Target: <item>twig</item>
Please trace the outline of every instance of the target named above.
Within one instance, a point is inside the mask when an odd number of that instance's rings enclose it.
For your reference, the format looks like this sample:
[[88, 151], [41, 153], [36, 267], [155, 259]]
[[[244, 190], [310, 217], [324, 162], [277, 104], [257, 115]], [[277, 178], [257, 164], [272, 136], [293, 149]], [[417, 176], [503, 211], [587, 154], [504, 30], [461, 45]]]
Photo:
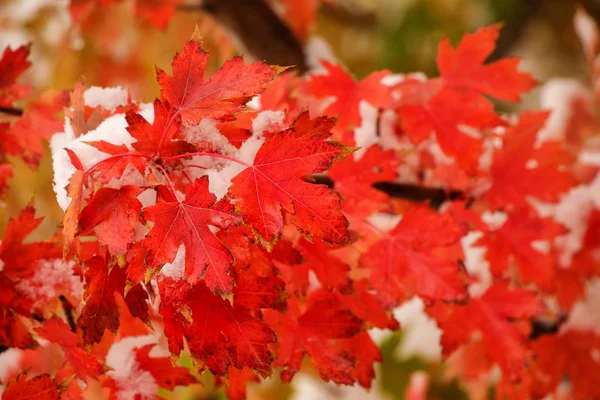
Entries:
[[0, 107], [0, 113], [2, 113], [10, 115], [19, 116], [23, 115], [23, 110], [21, 109], [10, 107]]

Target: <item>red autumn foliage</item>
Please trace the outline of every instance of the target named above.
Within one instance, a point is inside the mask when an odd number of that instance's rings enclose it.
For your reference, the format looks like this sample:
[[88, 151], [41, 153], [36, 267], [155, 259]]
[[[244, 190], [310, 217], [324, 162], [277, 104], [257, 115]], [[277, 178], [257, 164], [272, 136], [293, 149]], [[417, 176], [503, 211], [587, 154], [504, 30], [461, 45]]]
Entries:
[[[285, 68], [233, 58], [210, 77], [204, 76], [209, 57], [195, 35], [174, 58], [171, 75], [158, 69], [160, 97], [150, 105], [131, 101], [114, 108], [86, 105], [84, 83], [76, 85], [64, 114], [73, 139], [56, 155], [55, 178], [65, 174], [67, 199], [62, 226], [47, 241], [33, 242], [28, 239], [41, 222], [32, 203], [8, 223], [0, 247], [0, 347], [19, 353], [15, 371], [7, 373], [3, 398], [92, 398], [95, 390], [111, 398], [158, 398], [158, 391], [197, 383], [197, 376], [208, 369], [232, 399], [244, 398], [246, 383], [269, 377], [280, 367], [282, 382], [290, 383], [308, 358], [323, 381], [371, 388], [381, 355], [370, 329], [401, 330], [392, 312], [415, 297], [423, 300], [426, 313], [440, 326], [443, 356], [463, 355], [464, 366], [457, 375], [466, 384], [499, 368], [502, 374], [496, 392], [511, 398], [536, 398], [553, 394], [566, 376], [574, 399], [598, 398], [598, 332], [579, 327], [574, 309], [584, 308], [586, 293], [599, 273], [598, 210], [590, 197], [576, 229], [561, 214], [567, 198], [578, 191], [592, 192], [595, 184], [575, 173], [584, 141], [541, 138], [549, 113], [525, 113], [517, 119], [497, 113], [489, 98], [515, 102], [536, 83], [512, 58], [486, 63], [498, 39], [499, 26], [491, 26], [467, 35], [455, 49], [444, 39], [438, 51], [439, 78], [397, 77], [387, 71], [375, 72], [358, 82], [339, 65], [324, 62], [325, 72], [304, 78], [283, 72]], [[55, 117], [67, 103], [65, 93], [51, 93], [29, 101], [21, 118], [0, 125], [0, 193], [12, 172], [5, 155], [17, 155], [33, 167], [40, 161], [42, 145], [62, 123]], [[0, 108], [30, 96], [30, 89], [16, 81], [28, 67], [28, 47], [5, 51], [0, 61]], [[397, 199], [394, 190], [382, 191], [382, 183], [443, 192], [442, 206]], [[134, 2], [137, 14], [164, 28], [177, 1]], [[85, 0], [71, 3], [73, 17], [81, 21], [97, 6], [120, 2]], [[541, 320], [568, 321], [563, 327], [540, 336], [534, 329]], [[47, 264], [56, 269], [61, 285], [43, 286]], [[302, 20], [311, 20], [317, 0], [300, 7]], [[194, 372], [176, 363], [185, 354], [194, 361]], [[375, 121], [360, 113], [364, 102], [376, 111]], [[473, 246], [486, 249], [478, 263], [471, 260]], [[355, 131], [372, 127], [368, 140]], [[106, 124], [107, 120], [123, 122], [122, 128]], [[257, 95], [261, 106], [247, 104]]]

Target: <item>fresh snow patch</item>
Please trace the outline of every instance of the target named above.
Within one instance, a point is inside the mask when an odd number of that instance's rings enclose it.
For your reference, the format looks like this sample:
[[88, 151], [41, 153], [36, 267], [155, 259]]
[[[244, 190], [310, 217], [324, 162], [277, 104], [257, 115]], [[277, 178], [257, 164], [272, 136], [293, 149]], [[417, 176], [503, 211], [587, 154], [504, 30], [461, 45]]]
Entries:
[[158, 338], [155, 334], [150, 334], [144, 336], [126, 337], [115, 343], [111, 347], [106, 358], [106, 364], [113, 369], [106, 374], [110, 376], [115, 380], [119, 389], [116, 397], [123, 400], [136, 398], [147, 399], [154, 399], [159, 388], [153, 376], [147, 371], [139, 369], [139, 365], [135, 359], [135, 350], [151, 344], [157, 344]]
[[181, 280], [185, 278], [185, 269], [186, 249], [183, 243], [178, 247], [178, 250], [174, 259], [171, 263], [165, 263], [160, 272], [160, 275], [171, 278], [175, 280]]
[[93, 86], [84, 91], [84, 98], [86, 106], [94, 107], [101, 106], [111, 111], [112, 111], [121, 105], [127, 104], [129, 95], [127, 90], [121, 87], [111, 87], [105, 88], [103, 87]]
[[439, 361], [441, 358], [442, 350], [440, 342], [442, 332], [437, 326], [434, 320], [429, 317], [424, 311], [424, 303], [419, 297], [416, 297], [404, 303], [399, 307], [394, 310], [393, 315], [403, 328], [404, 338], [398, 350], [402, 358], [408, 358], [412, 356], [420, 356], [430, 361]]
[[[240, 148], [236, 150], [234, 156], [238, 159], [248, 164], [253, 164], [257, 152], [264, 143], [265, 139], [263, 135], [265, 131], [283, 128], [284, 113], [281, 111], [264, 111], [259, 113], [252, 123], [253, 135], [244, 142]], [[235, 162], [229, 162], [226, 166], [220, 169], [216, 168], [207, 170], [206, 173], [209, 177], [209, 190], [219, 199], [223, 198], [227, 192], [231, 184], [231, 180], [247, 167], [243, 165]]]
[[18, 283], [16, 287], [24, 296], [33, 301], [33, 307], [41, 307], [47, 302], [59, 297], [62, 294], [67, 294], [72, 298], [81, 299], [83, 295], [83, 284], [80, 278], [73, 273], [74, 261], [68, 261], [64, 262], [61, 258], [51, 260], [40, 260], [33, 276]]

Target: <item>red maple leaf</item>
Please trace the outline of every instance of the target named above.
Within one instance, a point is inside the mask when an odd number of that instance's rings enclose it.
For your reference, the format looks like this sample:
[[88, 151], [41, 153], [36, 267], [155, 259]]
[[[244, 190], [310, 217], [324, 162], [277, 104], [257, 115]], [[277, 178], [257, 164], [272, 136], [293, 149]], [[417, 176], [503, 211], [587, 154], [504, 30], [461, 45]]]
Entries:
[[438, 50], [437, 64], [442, 78], [448, 87], [463, 90], [471, 90], [502, 100], [515, 102], [519, 101], [521, 94], [530, 91], [536, 84], [535, 80], [527, 73], [518, 71], [520, 59], [515, 57], [502, 59], [488, 64], [484, 64], [486, 60], [494, 51], [501, 27], [499, 24], [482, 28], [473, 34], [467, 33], [462, 39], [457, 48], [453, 49], [448, 39], [444, 39], [440, 44]]
[[85, 380], [88, 377], [95, 378], [103, 372], [103, 368], [96, 358], [81, 348], [83, 344], [81, 338], [71, 331], [68, 325], [56, 317], [46, 321], [42, 327], [37, 329], [37, 333], [49, 341], [58, 344], [64, 352], [66, 360], [70, 363], [74, 370], [80, 378]]
[[259, 312], [263, 308], [273, 308], [282, 309], [288, 296], [285, 292], [285, 284], [281, 278], [277, 276], [278, 272], [272, 260], [273, 255], [267, 252], [255, 237], [250, 227], [246, 225], [219, 233], [219, 239], [230, 249], [235, 260], [233, 275], [236, 285], [233, 290], [234, 300], [235, 305]]
[[323, 65], [328, 73], [323, 75], [312, 75], [304, 85], [304, 89], [311, 95], [319, 99], [335, 96], [335, 101], [327, 106], [322, 114], [332, 117], [338, 117], [335, 127], [337, 132], [343, 132], [349, 128], [355, 128], [361, 125], [361, 118], [359, 110], [360, 101], [365, 101], [375, 107], [384, 108], [390, 106], [392, 101], [391, 91], [389, 87], [382, 84], [381, 80], [391, 73], [387, 70], [375, 72], [358, 82], [340, 66], [323, 60]]
[[107, 246], [111, 254], [116, 255], [126, 253], [129, 246], [134, 239], [135, 231], [135, 222], [138, 221], [138, 216], [141, 212], [142, 206], [137, 196], [143, 191], [135, 186], [127, 185], [118, 189], [102, 188], [96, 192], [92, 199], [81, 212], [79, 219], [79, 225], [83, 234], [93, 230], [100, 244]]
[[55, 379], [46, 374], [27, 379], [26, 373], [22, 373], [11, 380], [2, 395], [2, 400], [20, 400], [28, 398], [33, 398], [41, 400], [57, 400], [60, 398], [60, 394], [58, 390], [58, 384]]
[[389, 235], [373, 245], [360, 259], [361, 265], [371, 271], [370, 283], [385, 304], [398, 304], [404, 299], [416, 294], [427, 301], [442, 300], [465, 300], [467, 294], [459, 265], [455, 259], [450, 259], [442, 253], [444, 248], [456, 244], [467, 232], [466, 226], [447, 214], [440, 215], [422, 205], [406, 213]]
[[30, 52], [30, 45], [26, 45], [13, 50], [9, 47], [5, 48], [0, 59], [0, 107], [12, 107], [14, 101], [24, 98], [30, 95], [32, 90], [29, 85], [17, 84], [16, 80], [30, 67], [31, 63], [27, 60]]
[[492, 103], [482, 95], [487, 95], [502, 100], [517, 101], [520, 94], [531, 90], [536, 83], [530, 75], [517, 70], [519, 60], [515, 58], [508, 58], [489, 64], [483, 64], [494, 50], [500, 27], [496, 25], [481, 29], [473, 34], [467, 34], [456, 49], [452, 48], [447, 39], [440, 44], [437, 62], [440, 73], [440, 78], [428, 81], [409, 79], [400, 83], [396, 88], [398, 96], [397, 105], [402, 129], [414, 143], [420, 143], [434, 132], [443, 152], [456, 159], [457, 163], [467, 172], [471, 174], [476, 171], [482, 148], [481, 139], [460, 129], [460, 124], [480, 129], [503, 125], [502, 121], [495, 115]]
[[262, 62], [245, 65], [241, 57], [236, 57], [228, 61], [215, 73], [208, 79], [204, 78], [205, 69], [209, 59], [209, 55], [196, 40], [191, 40], [185, 44], [183, 52], [174, 57], [172, 66], [173, 70], [173, 77], [157, 68], [157, 77], [161, 90], [161, 97], [169, 102], [181, 115], [184, 122], [195, 126], [204, 118], [210, 118], [221, 121], [231, 120], [235, 112], [242, 110], [246, 102], [256, 95], [262, 92], [266, 83], [272, 80], [278, 71]]
[[284, 210], [288, 215], [288, 220], [305, 234], [315, 236], [334, 243], [343, 243], [348, 239], [347, 221], [340, 211], [340, 197], [324, 185], [315, 185], [307, 182], [306, 177], [313, 173], [322, 172], [329, 168], [331, 163], [344, 156], [347, 151], [343, 145], [325, 141], [331, 136], [332, 120], [322, 117], [313, 120], [309, 119], [308, 113], [304, 113], [298, 118], [293, 126], [268, 138], [256, 155], [253, 164], [233, 178], [229, 193], [230, 197], [237, 200], [235, 204], [246, 221], [269, 243], [280, 234], [284, 221]]
[[295, 296], [288, 301], [288, 309], [285, 314], [272, 310], [263, 310], [265, 320], [276, 333], [279, 340], [277, 349], [278, 351], [275, 365], [284, 367], [281, 377], [284, 382], [289, 382], [300, 368], [304, 355], [308, 354], [323, 379], [327, 381], [331, 380], [339, 384], [353, 384], [356, 379], [354, 375], [356, 360], [350, 353], [333, 345], [332, 339], [351, 338], [362, 330], [363, 323], [332, 294], [321, 296], [315, 301], [302, 305]]
[[536, 360], [534, 366], [534, 371], [536, 378], [536, 388], [541, 391], [536, 395], [542, 395], [553, 392], [564, 380], [566, 375], [570, 382], [572, 395], [575, 400], [581, 400], [600, 397], [600, 389], [597, 384], [600, 379], [600, 370], [595, 354], [600, 346], [600, 338], [595, 332], [570, 330], [559, 334], [544, 336], [533, 343], [533, 348], [536, 353]]
[[535, 248], [535, 242], [546, 242], [549, 247], [554, 239], [565, 232], [565, 228], [548, 217], [544, 218], [539, 217], [534, 209], [528, 206], [524, 206], [508, 214], [506, 222], [499, 228], [495, 230], [486, 230], [485, 235], [475, 244], [487, 247], [486, 257], [490, 264], [491, 272], [495, 275], [501, 277], [510, 272], [510, 267], [514, 261], [518, 269], [520, 281], [526, 283], [535, 282], [541, 289], [548, 289], [552, 284], [555, 278], [556, 255], [551, 251], [546, 252]]
[[[161, 297], [167, 299], [161, 312], [165, 320], [165, 333], [170, 343], [178, 343], [184, 335], [187, 340], [191, 352], [202, 365], [206, 365], [213, 373], [222, 374], [226, 371], [230, 363], [239, 369], [246, 366], [264, 376], [269, 376], [273, 357], [267, 346], [275, 341], [275, 335], [264, 322], [253, 316], [244, 307], [232, 306], [230, 302], [211, 292], [202, 281], [192, 287], [186, 281], [174, 281], [168, 277], [159, 281]], [[181, 309], [184, 305], [188, 306], [192, 322], [182, 316], [176, 309]]]
[[527, 351], [526, 332], [520, 330], [510, 322], [531, 318], [542, 313], [544, 309], [539, 299], [535, 293], [524, 289], [510, 289], [506, 283], [499, 282], [492, 285], [480, 298], [473, 298], [466, 306], [452, 305], [446, 305], [438, 302], [428, 310], [443, 331], [441, 342], [444, 354], [451, 354], [460, 346], [471, 341], [473, 333], [477, 331], [481, 333], [481, 338], [488, 358], [499, 364], [500, 368], [513, 380], [517, 379], [524, 369], [527, 357]]
[[20, 156], [32, 167], [37, 167], [43, 154], [42, 140], [48, 140], [53, 134], [62, 130], [64, 125], [63, 119], [57, 118], [56, 114], [62, 111], [68, 100], [67, 92], [58, 92], [50, 90], [46, 92], [37, 100], [28, 102], [23, 114], [10, 128], [5, 135], [0, 133], [3, 142], [1, 146], [4, 152], [8, 154]]
[[11, 218], [5, 229], [0, 248], [0, 259], [4, 265], [1, 274], [14, 281], [31, 275], [37, 267], [39, 260], [43, 258], [50, 258], [60, 256], [55, 245], [52, 243], [35, 242], [23, 243], [28, 237], [42, 222], [43, 218], [35, 218], [35, 209], [31, 201], [20, 213], [17, 218]]
[[490, 174], [492, 184], [487, 195], [492, 207], [496, 208], [507, 207], [517, 207], [527, 204], [527, 197], [531, 196], [546, 202], [557, 202], [560, 194], [566, 192], [576, 184], [572, 174], [566, 168], [573, 160], [560, 141], [546, 141], [537, 146], [538, 133], [544, 126], [548, 116], [545, 112], [522, 114], [518, 122], [514, 127], [507, 129], [503, 137], [503, 146], [495, 152]]
[[167, 200], [145, 209], [143, 213], [145, 219], [154, 223], [154, 225], [144, 240], [144, 246], [148, 251], [147, 259], [150, 267], [156, 268], [173, 261], [181, 245], [185, 245], [185, 271], [188, 281], [193, 284], [200, 279], [204, 280], [212, 291], [230, 292], [233, 287], [233, 281], [228, 272], [233, 260], [229, 251], [209, 229], [209, 225], [217, 227], [226, 227], [237, 220], [232, 214], [233, 209], [229, 203], [225, 201], [216, 202], [216, 197], [208, 191], [208, 176], [202, 176], [187, 187], [185, 200], [180, 201], [172, 195]]
[[356, 215], [367, 216], [379, 211], [384, 211], [389, 202], [389, 195], [372, 187], [376, 182], [393, 181], [398, 177], [397, 169], [400, 163], [393, 150], [383, 151], [379, 146], [375, 145], [368, 148], [364, 154], [356, 161], [352, 156], [338, 162], [329, 170], [328, 174], [335, 183], [334, 189], [344, 197], [344, 206], [346, 210], [352, 210]]
[[177, 366], [174, 367], [169, 357], [151, 357], [150, 352], [154, 345], [148, 345], [135, 350], [135, 359], [141, 370], [148, 371], [153, 377], [158, 385], [162, 388], [173, 390], [175, 386], [185, 386], [196, 382], [196, 380], [185, 367]]
[[131, 146], [140, 153], [147, 156], [155, 156], [160, 152], [160, 156], [169, 156], [187, 153], [196, 151], [194, 146], [184, 141], [175, 139], [181, 124], [181, 119], [175, 110], [170, 107], [168, 103], [156, 99], [154, 103], [154, 119], [152, 125], [141, 115], [134, 111], [129, 111], [126, 116], [128, 126], [127, 130], [136, 140]]
[[115, 292], [122, 295], [125, 289], [125, 271], [118, 266], [114, 266], [109, 270], [107, 263], [101, 256], [95, 256], [85, 262], [85, 291], [83, 299], [83, 308], [77, 322], [83, 332], [83, 338], [85, 343], [93, 343], [99, 341], [102, 337], [105, 329], [114, 332], [119, 328], [119, 309], [115, 300]]

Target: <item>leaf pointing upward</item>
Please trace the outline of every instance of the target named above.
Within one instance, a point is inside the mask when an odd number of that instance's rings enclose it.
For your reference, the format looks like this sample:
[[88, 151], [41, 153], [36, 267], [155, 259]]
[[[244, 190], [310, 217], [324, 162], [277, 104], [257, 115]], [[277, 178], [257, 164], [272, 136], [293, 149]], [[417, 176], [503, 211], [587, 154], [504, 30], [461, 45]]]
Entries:
[[279, 233], [283, 226], [283, 210], [290, 215], [289, 221], [305, 234], [318, 236], [329, 242], [344, 243], [348, 238], [347, 221], [340, 211], [340, 197], [324, 185], [309, 184], [304, 178], [313, 173], [323, 172], [329, 168], [332, 162], [343, 157], [349, 149], [339, 144], [325, 141], [331, 136], [330, 131], [334, 124], [334, 120], [324, 117], [310, 120], [308, 114], [304, 113], [296, 121], [293, 127], [285, 130], [269, 138], [258, 151], [253, 164], [236, 176], [232, 181], [229, 196], [237, 200], [243, 217], [267, 241], [272, 241]]

